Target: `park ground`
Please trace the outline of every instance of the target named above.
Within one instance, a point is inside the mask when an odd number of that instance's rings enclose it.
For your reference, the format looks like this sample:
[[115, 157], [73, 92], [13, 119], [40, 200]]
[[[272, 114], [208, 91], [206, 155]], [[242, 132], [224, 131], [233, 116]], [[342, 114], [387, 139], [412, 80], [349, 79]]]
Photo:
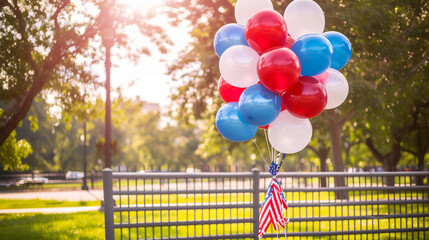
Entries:
[[88, 191], [76, 190], [71, 190], [53, 191], [53, 189], [46, 189], [42, 191], [12, 192], [8, 192], [0, 193], [0, 231], [2, 235], [1, 239], [104, 239], [104, 221], [103, 212], [99, 212], [102, 196], [102, 190], [92, 190]]

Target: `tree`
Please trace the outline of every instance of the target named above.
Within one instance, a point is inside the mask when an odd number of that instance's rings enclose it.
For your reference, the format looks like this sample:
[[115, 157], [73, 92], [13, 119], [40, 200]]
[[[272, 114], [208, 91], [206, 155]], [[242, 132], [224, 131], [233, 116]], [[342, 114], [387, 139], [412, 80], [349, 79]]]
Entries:
[[[349, 81], [350, 89], [348, 101], [337, 109], [328, 111], [319, 117], [328, 125], [331, 144], [332, 157], [335, 171], [343, 171], [343, 146], [341, 137], [344, 126], [349, 120], [353, 120], [353, 128], [359, 130], [361, 142], [374, 142], [367, 145], [372, 153], [375, 148], [380, 154], [376, 158], [381, 159], [387, 170], [395, 166], [401, 155], [397, 151], [409, 133], [417, 131], [426, 136], [424, 130], [429, 124], [426, 116], [428, 88], [426, 83], [428, 74], [427, 53], [428, 40], [425, 36], [429, 21], [426, 21], [428, 5], [426, 1], [392, 1], [388, 2], [375, 0], [354, 1], [350, 0], [344, 1], [319, 1], [325, 13], [326, 21], [325, 31], [339, 31], [346, 35], [352, 43], [354, 53], [347, 67], [341, 70]], [[218, 67], [218, 58], [213, 52], [212, 40], [217, 30], [223, 25], [235, 21], [233, 14], [233, 5], [230, 1], [200, 2], [184, 0], [171, 2], [169, 13], [175, 25], [181, 21], [189, 22], [192, 27], [190, 34], [193, 39], [189, 48], [183, 51], [182, 57], [170, 67], [170, 73], [183, 83], [172, 96], [178, 107], [176, 117], [192, 123], [199, 119], [214, 119], [216, 111], [222, 103], [216, 93], [216, 83], [219, 76]], [[275, 1], [274, 5], [277, 10], [284, 10], [289, 1]], [[412, 126], [413, 120], [412, 116], [417, 116], [416, 124]], [[420, 113], [416, 115], [417, 106], [421, 106]]]
[[[314, 133], [313, 137], [308, 146], [309, 149], [314, 152], [319, 159], [320, 169], [321, 172], [327, 172], [328, 168], [327, 161], [331, 147], [330, 148], [329, 134], [329, 130], [328, 126], [325, 121], [323, 121], [327, 119], [320, 116], [312, 122]], [[324, 178], [320, 178], [320, 184], [322, 188], [327, 186], [326, 178], [322, 177]], [[321, 113], [324, 115], [327, 113]]]
[[121, 96], [113, 102], [112, 108], [114, 113], [112, 118], [114, 125], [112, 132], [112, 136], [116, 144], [116, 155], [113, 159], [113, 163], [123, 165], [141, 167], [142, 165], [160, 167], [172, 166], [177, 167], [184, 167], [195, 162], [196, 158], [195, 152], [201, 137], [195, 128], [178, 124], [170, 124], [168, 120], [163, 119], [159, 111], [144, 111], [145, 102], [139, 99], [127, 99]]
[[[68, 1], [47, 2], [43, 1], [20, 2], [16, 0], [11, 2], [7, 1], [1, 1], [1, 26], [8, 26], [1, 29], [2, 46], [0, 55], [3, 60], [0, 65], [2, 82], [6, 83], [0, 89], [1, 101], [7, 104], [0, 120], [0, 144], [2, 144], [9, 135], [26, 115], [35, 97], [46, 85], [52, 88], [55, 83], [61, 86], [63, 81], [73, 84], [78, 76], [81, 81], [89, 81], [89, 75], [83, 68], [83, 64], [78, 64], [75, 60], [76, 55], [86, 50], [89, 39], [93, 38], [97, 32], [98, 23], [101, 19], [85, 14], [89, 21], [86, 25], [82, 23], [70, 24], [67, 20], [67, 13], [75, 7]], [[84, 31], [78, 31], [77, 27], [84, 27]]]
[[[75, 3], [68, 0], [50, 1], [46, 0], [36, 1], [0, 0], [0, 23], [2, 27], [0, 31], [0, 56], [1, 60], [0, 65], [0, 103], [4, 106], [0, 118], [0, 144], [1, 146], [27, 114], [34, 99], [39, 94], [56, 94], [58, 99], [57, 104], [65, 110], [69, 110], [76, 100], [84, 98], [81, 88], [83, 82], [94, 89], [101, 86], [96, 77], [87, 66], [99, 62], [102, 58], [99, 48], [101, 39], [96, 37], [99, 33], [109, 14], [114, 20], [114, 26], [117, 32], [115, 36], [116, 47], [128, 50], [126, 56], [136, 60], [140, 54], [150, 54], [147, 48], [141, 46], [131, 47], [126, 40], [128, 36], [123, 29], [131, 26], [137, 28], [137, 32], [149, 37], [157, 44], [162, 52], [166, 52], [166, 47], [170, 42], [161, 28], [144, 22], [141, 14], [127, 10], [113, 0], [83, 0]], [[158, 41], [161, 37], [165, 41]]]
[[36, 169], [45, 171], [53, 169], [55, 164], [54, 160], [56, 144], [55, 135], [56, 129], [55, 125], [58, 120], [55, 117], [51, 116], [50, 109], [51, 105], [47, 104], [42, 98], [36, 97], [29, 112], [26, 117], [22, 122], [21, 126], [16, 129], [17, 134], [16, 139], [24, 139], [29, 142], [33, 149], [33, 152], [27, 158], [23, 159], [23, 163], [28, 165], [31, 171], [32, 170]]
[[[427, 47], [429, 41], [425, 36], [428, 25], [427, 16], [428, 3], [424, 1], [392, 1], [388, 2], [368, 1], [366, 9], [355, 2], [351, 1], [346, 3], [346, 9], [361, 10], [363, 14], [355, 16], [351, 26], [358, 33], [366, 38], [357, 39], [355, 46], [357, 49], [356, 68], [351, 68], [349, 74], [355, 77], [359, 77], [366, 86], [367, 94], [364, 98], [360, 99], [360, 106], [356, 108], [359, 112], [359, 119], [355, 118], [364, 135], [365, 143], [378, 161], [383, 164], [385, 171], [392, 171], [401, 159], [401, 146], [407, 135], [417, 132], [424, 134], [429, 125], [429, 121], [427, 117], [428, 101], [425, 97], [429, 92], [428, 84], [424, 83], [428, 80]], [[352, 14], [348, 10], [344, 10], [348, 14]], [[370, 24], [361, 24], [366, 21]]]
[[4, 144], [0, 146], [0, 159], [2, 159], [1, 164], [4, 171], [11, 170], [15, 171], [18, 170], [24, 170], [28, 169], [28, 166], [22, 163], [21, 159], [26, 157], [33, 152], [30, 144], [24, 139], [17, 141], [15, 137], [17, 132], [12, 131], [10, 136], [5, 140]]
[[[410, 134], [408, 134], [402, 144], [401, 149], [402, 150], [412, 154], [413, 156], [417, 158], [417, 170], [419, 171], [423, 171], [424, 169], [425, 157], [429, 147], [429, 131], [427, 128], [426, 131], [414, 131]], [[423, 185], [423, 177], [419, 176], [415, 179], [418, 185]]]

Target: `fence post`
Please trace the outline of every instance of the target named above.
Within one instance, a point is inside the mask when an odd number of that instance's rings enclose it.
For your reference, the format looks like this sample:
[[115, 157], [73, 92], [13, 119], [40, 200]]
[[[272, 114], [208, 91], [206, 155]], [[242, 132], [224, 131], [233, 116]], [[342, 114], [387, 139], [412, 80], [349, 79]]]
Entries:
[[254, 168], [252, 169], [253, 177], [253, 229], [254, 239], [256, 240], [258, 239], [259, 221], [259, 186], [260, 172], [258, 168]]
[[104, 206], [105, 228], [105, 234], [106, 240], [114, 240], [114, 226], [113, 205], [113, 188], [112, 171], [110, 168], [107, 168], [103, 169], [103, 184], [104, 202]]

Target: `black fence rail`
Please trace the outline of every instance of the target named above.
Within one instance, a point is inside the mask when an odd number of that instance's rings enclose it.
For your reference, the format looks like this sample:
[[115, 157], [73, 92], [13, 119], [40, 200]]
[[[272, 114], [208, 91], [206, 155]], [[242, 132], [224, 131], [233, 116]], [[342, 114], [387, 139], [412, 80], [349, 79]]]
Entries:
[[[259, 208], [271, 179], [269, 173], [261, 173], [255, 168], [252, 172], [212, 173], [135, 173], [115, 172], [108, 169], [103, 171], [106, 239], [258, 239], [258, 220]], [[429, 239], [429, 197], [428, 172], [393, 172], [353, 173], [339, 172], [317, 173], [303, 173], [283, 172], [278, 174], [277, 178], [281, 184], [289, 205], [290, 222], [286, 229], [287, 237], [293, 239], [344, 239]], [[285, 238], [284, 230], [276, 232], [272, 227], [264, 237], [268, 239]]]

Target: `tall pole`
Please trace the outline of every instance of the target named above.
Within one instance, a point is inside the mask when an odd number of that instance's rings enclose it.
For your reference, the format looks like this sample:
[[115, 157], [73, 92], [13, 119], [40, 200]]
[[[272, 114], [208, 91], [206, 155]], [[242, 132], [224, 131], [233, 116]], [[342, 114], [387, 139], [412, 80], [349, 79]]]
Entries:
[[106, 81], [105, 85], [106, 91], [106, 106], [105, 127], [105, 168], [111, 168], [111, 110], [110, 87], [110, 80], [111, 58], [111, 49], [114, 44], [114, 39], [115, 31], [113, 27], [113, 19], [111, 18], [109, 1], [106, 1], [103, 9], [105, 17], [102, 27], [102, 38], [103, 44], [106, 50], [105, 69], [106, 67]]
[[111, 109], [110, 88], [110, 70], [111, 66], [110, 57], [110, 51], [111, 47], [110, 46], [106, 46], [106, 59], [105, 63], [106, 71], [106, 82], [105, 86], [106, 90], [106, 106], [105, 113], [106, 111], [105, 122], [105, 168], [111, 168]]
[[83, 171], [84, 175], [81, 189], [84, 190], [88, 190], [87, 181], [87, 172], [86, 167], [87, 163], [86, 158], [86, 118], [85, 116], [85, 120], [83, 124], [83, 132], [84, 130], [83, 137]]

